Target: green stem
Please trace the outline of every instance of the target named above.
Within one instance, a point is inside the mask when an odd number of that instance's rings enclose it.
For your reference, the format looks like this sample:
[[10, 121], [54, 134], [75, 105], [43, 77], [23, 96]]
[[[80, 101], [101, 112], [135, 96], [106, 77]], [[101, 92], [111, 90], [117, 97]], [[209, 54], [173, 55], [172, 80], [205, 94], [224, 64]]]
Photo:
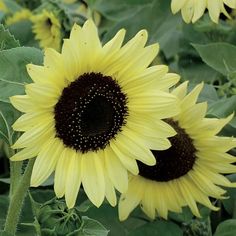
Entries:
[[[10, 161], [10, 193], [9, 191], [10, 198], [13, 194], [13, 193], [17, 186], [20, 179], [21, 179], [22, 163], [23, 163], [22, 161], [14, 162]], [[10, 160], [10, 156], [11, 158], [15, 153], [15, 151], [14, 150], [10, 148], [8, 144], [4, 143], [4, 150], [9, 160]]]
[[208, 235], [208, 236], [212, 236], [211, 222], [211, 220], [209, 216], [207, 219]]
[[21, 177], [22, 165], [22, 161], [20, 161], [14, 162], [10, 161], [10, 184], [11, 182], [10, 187], [10, 192], [9, 194], [11, 198], [13, 194], [17, 187], [20, 180], [22, 176]]
[[13, 193], [12, 197], [10, 199], [10, 204], [8, 210], [6, 221], [4, 229], [4, 232], [9, 234], [11, 235], [15, 235], [16, 230], [20, 215], [23, 204], [26, 194], [27, 191], [30, 185], [30, 179], [33, 167], [34, 161], [34, 159], [31, 159], [28, 163], [25, 172], [22, 177]]

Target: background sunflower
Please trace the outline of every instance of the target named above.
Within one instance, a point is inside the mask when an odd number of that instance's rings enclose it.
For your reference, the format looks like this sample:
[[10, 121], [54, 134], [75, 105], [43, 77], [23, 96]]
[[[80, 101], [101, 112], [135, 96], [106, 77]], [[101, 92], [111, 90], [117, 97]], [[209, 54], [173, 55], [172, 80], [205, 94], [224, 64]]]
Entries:
[[204, 13], [206, 9], [208, 9], [209, 15], [212, 21], [216, 23], [218, 22], [221, 13], [222, 13], [229, 18], [231, 18], [230, 17], [225, 8], [225, 6], [235, 9], [236, 7], [236, 1], [234, 0], [219, 0], [215, 1], [209, 0], [200, 0], [196, 1], [192, 0], [172, 0], [171, 5], [171, 9], [174, 14], [181, 10], [181, 12], [183, 19], [186, 23], [190, 23], [190, 22], [194, 23], [200, 18], [201, 18]]
[[209, 118], [205, 118], [207, 107], [207, 102], [195, 103], [204, 84], [197, 85], [190, 93], [186, 95], [187, 87], [187, 81], [171, 91], [181, 100], [180, 106], [181, 110], [178, 115], [167, 120], [167, 123], [171, 125], [177, 133], [176, 136], [169, 138], [172, 145], [169, 149], [161, 151], [152, 151], [156, 159], [156, 164], [153, 166], [148, 166], [142, 163], [138, 163], [140, 173], [138, 176], [130, 176], [128, 192], [121, 196], [119, 204], [119, 215], [121, 220], [126, 219], [132, 210], [140, 203], [143, 210], [149, 217], [153, 219], [158, 215], [166, 219], [169, 211], [180, 213], [183, 206], [189, 206], [193, 214], [198, 217], [202, 217], [201, 216], [196, 203], [200, 203], [213, 210], [219, 209], [209, 201], [209, 197], [223, 199], [226, 191], [218, 186], [236, 187], [236, 183], [232, 183], [226, 178], [222, 174], [236, 173], [236, 167], [231, 164], [235, 162], [235, 157], [227, 153], [231, 149], [236, 147], [236, 139], [227, 137], [215, 136], [233, 117], [232, 115], [224, 119]]

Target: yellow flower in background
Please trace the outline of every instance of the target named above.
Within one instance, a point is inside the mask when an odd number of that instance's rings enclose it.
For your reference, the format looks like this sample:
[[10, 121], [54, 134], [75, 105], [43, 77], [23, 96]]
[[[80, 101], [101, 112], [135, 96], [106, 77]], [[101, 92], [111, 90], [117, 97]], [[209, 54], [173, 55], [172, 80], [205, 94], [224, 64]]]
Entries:
[[0, 11], [5, 12], [5, 13], [9, 11], [8, 10], [3, 0], [0, 0]]
[[128, 185], [128, 175], [127, 170], [135, 175], [139, 173], [136, 159], [148, 165], [154, 165], [156, 161], [150, 150], [162, 150], [170, 147], [170, 141], [166, 138], [175, 135], [174, 129], [162, 120], [175, 115], [179, 112], [176, 95], [165, 92], [179, 80], [179, 76], [175, 74], [168, 74], [168, 66], [160, 65], [148, 67], [158, 53], [158, 43], [146, 47], [147, 37], [147, 32], [143, 29], [132, 39], [122, 46], [125, 35], [125, 29], [120, 30], [106, 45], [101, 45], [96, 27], [92, 20], [88, 20], [82, 28], [75, 24], [72, 29], [69, 40], [65, 38], [61, 54], [52, 49], [45, 49], [44, 66], [28, 64], [27, 71], [34, 82], [25, 86], [26, 95], [13, 96], [10, 101], [19, 110], [25, 113], [14, 123], [13, 129], [25, 132], [16, 142], [12, 148], [23, 149], [12, 157], [11, 161], [18, 161], [36, 157], [31, 180], [31, 186], [39, 186], [55, 171], [54, 189], [58, 198], [65, 196], [66, 202], [69, 208], [73, 207], [81, 184], [89, 198], [96, 206], [100, 206], [106, 196], [111, 205], [116, 205], [115, 189], [125, 193]]
[[120, 220], [125, 220], [133, 209], [140, 204], [142, 209], [149, 217], [154, 219], [157, 215], [166, 219], [169, 211], [180, 213], [183, 206], [189, 206], [194, 216], [201, 217], [196, 203], [200, 203], [213, 210], [218, 210], [210, 201], [209, 196], [218, 199], [223, 198], [226, 191], [218, 186], [236, 187], [236, 183], [232, 183], [221, 174], [226, 173], [236, 173], [236, 166], [232, 164], [236, 161], [235, 157], [227, 153], [231, 149], [236, 147], [236, 138], [215, 136], [232, 118], [233, 114], [225, 119], [205, 118], [207, 107], [207, 102], [196, 103], [199, 94], [202, 88], [203, 84], [197, 86], [186, 96], [187, 82], [185, 82], [171, 92], [181, 100], [180, 106], [182, 111], [171, 119], [166, 120], [176, 131], [177, 135], [170, 138], [171, 146], [168, 150], [160, 151], [152, 151], [156, 159], [156, 165], [152, 166], [145, 165], [144, 163], [138, 162], [139, 170], [139, 176], [130, 175], [128, 191], [121, 195], [119, 203], [119, 214]]
[[39, 41], [40, 47], [45, 48], [49, 47], [59, 51], [61, 46], [61, 26], [59, 21], [52, 11], [51, 13], [50, 11], [44, 10], [42, 12], [36, 15], [31, 17], [31, 21], [33, 22], [33, 31], [35, 35], [35, 39]]
[[226, 5], [231, 8], [235, 9], [236, 7], [236, 0], [172, 0], [171, 5], [171, 9], [174, 14], [181, 10], [182, 15], [183, 19], [186, 23], [190, 23], [190, 22], [194, 23], [200, 18], [201, 18], [204, 13], [206, 9], [208, 9], [209, 15], [212, 21], [216, 23], [218, 23], [220, 13], [222, 13], [226, 16], [230, 18], [230, 17], [226, 10], [224, 5]]
[[24, 20], [29, 20], [32, 15], [31, 11], [27, 9], [22, 9], [22, 10], [15, 12], [12, 16], [8, 17], [7, 17], [6, 21], [6, 25], [11, 25]]

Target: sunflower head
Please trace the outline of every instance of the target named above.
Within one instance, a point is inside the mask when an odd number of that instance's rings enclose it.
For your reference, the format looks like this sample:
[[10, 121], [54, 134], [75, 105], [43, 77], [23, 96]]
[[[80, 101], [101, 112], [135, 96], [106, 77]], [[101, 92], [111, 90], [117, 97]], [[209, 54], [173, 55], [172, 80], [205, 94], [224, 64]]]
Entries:
[[220, 199], [224, 198], [225, 190], [218, 186], [236, 187], [236, 185], [232, 183], [222, 174], [229, 173], [236, 173], [236, 166], [232, 164], [236, 161], [236, 158], [229, 154], [228, 151], [236, 146], [236, 139], [228, 137], [216, 136], [223, 127], [232, 119], [233, 115], [231, 115], [225, 119], [205, 118], [207, 107], [207, 102], [195, 103], [204, 84], [199, 84], [188, 94], [186, 93], [187, 87], [187, 81], [172, 91], [180, 100], [180, 112], [177, 116], [164, 120], [175, 130], [177, 134], [169, 139], [171, 143], [171, 148], [164, 150], [152, 150], [156, 160], [156, 164], [150, 167], [144, 163], [138, 162], [139, 170], [139, 176], [130, 175], [129, 186], [128, 191], [121, 196], [119, 204], [119, 215], [121, 220], [126, 219], [131, 211], [140, 203], [143, 210], [149, 217], [154, 218], [158, 215], [166, 219], [168, 215], [168, 211], [181, 212], [182, 206], [189, 206], [195, 216], [201, 217], [196, 203], [200, 203], [213, 210], [218, 210], [210, 201], [209, 197]]
[[31, 186], [39, 186], [55, 169], [55, 192], [58, 197], [65, 196], [68, 207], [73, 207], [81, 184], [90, 199], [96, 206], [100, 206], [105, 196], [112, 205], [116, 204], [115, 188], [123, 193], [127, 190], [128, 178], [127, 170], [134, 174], [138, 174], [138, 165], [136, 159], [148, 165], [154, 165], [156, 160], [150, 149], [161, 150], [171, 147], [167, 137], [175, 135], [174, 129], [162, 120], [177, 114], [178, 110], [176, 95], [165, 92], [179, 80], [179, 75], [168, 73], [168, 66], [149, 66], [159, 51], [157, 43], [146, 47], [147, 33], [144, 29], [122, 46], [126, 30], [121, 30], [106, 44], [102, 45], [99, 39], [97, 29], [92, 20], [88, 20], [82, 27], [75, 24], [73, 28], [69, 39], [65, 39], [61, 54], [52, 49], [45, 49], [44, 66], [28, 64], [27, 71], [34, 82], [25, 86], [26, 95], [15, 96], [11, 98], [12, 104], [19, 110], [25, 113], [14, 123], [13, 129], [25, 132], [16, 142], [12, 148], [23, 149], [13, 156], [11, 160], [21, 160], [36, 157], [31, 180]]
[[33, 24], [32, 28], [35, 35], [35, 39], [39, 41], [40, 46], [43, 48], [47, 48], [49, 47], [54, 49], [58, 51], [60, 50], [61, 42], [61, 27], [59, 19], [56, 16], [53, 12], [50, 12], [44, 9], [41, 13], [38, 14], [31, 17], [31, 20]]
[[230, 18], [230, 16], [226, 10], [225, 7], [226, 6], [230, 8], [236, 9], [236, 0], [220, 0], [216, 1], [208, 0], [200, 0], [196, 1], [190, 0], [172, 0], [171, 5], [171, 9], [174, 14], [181, 10], [181, 12], [183, 19], [186, 23], [190, 23], [190, 22], [194, 23], [199, 19], [201, 18], [204, 13], [206, 9], [208, 9], [209, 15], [212, 21], [216, 23], [218, 23], [219, 18], [221, 13], [225, 15], [226, 17]]
[[8, 25], [8, 26], [24, 20], [28, 20], [32, 15], [31, 11], [27, 9], [22, 9], [22, 10], [15, 12], [12, 16], [8, 17], [7, 17], [6, 21], [6, 25]]

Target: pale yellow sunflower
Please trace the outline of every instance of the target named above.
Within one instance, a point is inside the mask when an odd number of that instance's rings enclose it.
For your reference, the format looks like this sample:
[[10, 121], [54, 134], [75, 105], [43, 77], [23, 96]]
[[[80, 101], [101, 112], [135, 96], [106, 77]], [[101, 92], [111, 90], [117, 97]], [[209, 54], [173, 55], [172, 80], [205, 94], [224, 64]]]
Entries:
[[32, 15], [31, 11], [27, 9], [21, 9], [21, 10], [16, 12], [11, 16], [7, 17], [6, 21], [6, 25], [11, 25], [24, 20], [29, 20]]
[[16, 142], [13, 147], [21, 150], [11, 158], [12, 162], [36, 157], [31, 180], [31, 186], [38, 186], [46, 180], [55, 169], [55, 182], [54, 187], [57, 197], [65, 196], [66, 202], [69, 208], [73, 207], [81, 184], [89, 198], [96, 206], [100, 206], [105, 196], [112, 205], [116, 204], [115, 188], [121, 192], [126, 192], [128, 183], [128, 177], [127, 170], [134, 174], [139, 174], [136, 159], [148, 165], [154, 165], [156, 160], [150, 150], [162, 150], [170, 147], [170, 143], [167, 137], [175, 135], [174, 129], [162, 120], [178, 113], [178, 100], [175, 95], [168, 93], [168, 89], [179, 80], [179, 76], [174, 74], [168, 74], [168, 66], [160, 65], [148, 67], [158, 53], [158, 43], [146, 47], [147, 37], [147, 32], [143, 29], [132, 39], [122, 46], [125, 34], [125, 29], [120, 30], [106, 45], [101, 45], [96, 27], [92, 20], [88, 20], [82, 28], [75, 24], [72, 29], [69, 40], [65, 38], [61, 54], [52, 49], [45, 49], [44, 66], [28, 64], [28, 72], [34, 82], [25, 86], [26, 95], [13, 96], [10, 101], [19, 110], [25, 113], [14, 123], [13, 129], [25, 132]]
[[39, 41], [40, 47], [45, 48], [49, 47], [59, 51], [61, 46], [61, 27], [60, 22], [57, 18], [53, 12], [50, 12], [44, 9], [41, 13], [38, 14], [31, 17], [31, 20], [33, 24], [32, 29], [35, 35], [35, 39]]
[[206, 9], [208, 9], [209, 15], [212, 21], [216, 23], [218, 23], [219, 17], [221, 13], [230, 18], [230, 17], [225, 8], [225, 5], [231, 8], [236, 9], [236, 0], [172, 0], [171, 5], [171, 9], [174, 14], [181, 10], [182, 15], [183, 19], [186, 23], [190, 23], [190, 22], [194, 23], [200, 18], [201, 18], [204, 13]]
[[213, 210], [218, 210], [208, 198], [211, 197], [218, 199], [224, 198], [225, 190], [219, 186], [236, 187], [236, 183], [231, 183], [222, 173], [236, 173], [236, 166], [230, 163], [236, 162], [236, 157], [226, 153], [231, 149], [236, 147], [236, 138], [216, 136], [219, 131], [232, 119], [233, 115], [224, 119], [210, 118], [205, 118], [207, 107], [207, 102], [196, 103], [199, 94], [204, 84], [197, 85], [190, 93], [186, 95], [187, 83], [187, 81], [172, 91], [172, 94], [176, 95], [181, 101], [180, 105], [181, 111], [178, 115], [165, 121], [176, 130], [177, 135], [170, 138], [171, 146], [168, 150], [160, 151], [152, 151], [156, 159], [156, 165], [152, 166], [146, 165], [138, 161], [139, 171], [139, 176], [130, 175], [128, 191], [121, 195], [119, 203], [119, 214], [120, 220], [125, 220], [133, 209], [140, 204], [142, 209], [149, 217], [153, 219], [157, 216], [167, 219], [168, 211], [180, 213], [183, 206], [189, 206], [194, 216], [201, 217], [196, 203], [200, 203]]

